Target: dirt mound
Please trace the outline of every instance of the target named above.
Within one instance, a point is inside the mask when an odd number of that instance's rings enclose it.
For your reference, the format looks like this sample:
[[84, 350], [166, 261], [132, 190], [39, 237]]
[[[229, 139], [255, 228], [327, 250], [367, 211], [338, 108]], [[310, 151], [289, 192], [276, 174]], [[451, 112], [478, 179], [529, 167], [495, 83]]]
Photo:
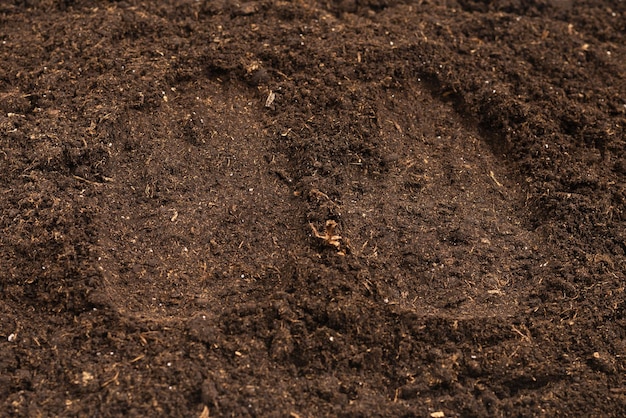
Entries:
[[0, 225], [0, 338], [0, 402], [4, 411], [15, 416], [545, 416], [626, 415], [625, 221], [626, 7], [621, 1], [247, 1], [47, 1], [8, 1], [0, 5]]

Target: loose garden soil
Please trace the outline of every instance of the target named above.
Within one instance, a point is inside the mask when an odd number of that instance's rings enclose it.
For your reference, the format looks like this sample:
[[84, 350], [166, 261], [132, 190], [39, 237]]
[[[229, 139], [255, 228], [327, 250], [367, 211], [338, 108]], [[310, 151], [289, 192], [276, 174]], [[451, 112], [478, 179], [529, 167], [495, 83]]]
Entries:
[[544, 416], [626, 416], [626, 3], [619, 0], [364, 0], [260, 1], [132, 0], [11, 0], [0, 5], [0, 416], [363, 417]]

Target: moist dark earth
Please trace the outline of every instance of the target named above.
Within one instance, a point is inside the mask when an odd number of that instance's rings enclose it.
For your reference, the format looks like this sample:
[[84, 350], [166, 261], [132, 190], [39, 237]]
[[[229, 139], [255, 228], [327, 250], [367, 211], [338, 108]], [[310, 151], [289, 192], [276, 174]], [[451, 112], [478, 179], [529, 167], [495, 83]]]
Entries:
[[11, 0], [0, 5], [0, 415], [32, 417], [72, 416], [89, 417], [353, 417], [626, 416], [626, 3], [619, 0], [452, 0], [170, 1]]

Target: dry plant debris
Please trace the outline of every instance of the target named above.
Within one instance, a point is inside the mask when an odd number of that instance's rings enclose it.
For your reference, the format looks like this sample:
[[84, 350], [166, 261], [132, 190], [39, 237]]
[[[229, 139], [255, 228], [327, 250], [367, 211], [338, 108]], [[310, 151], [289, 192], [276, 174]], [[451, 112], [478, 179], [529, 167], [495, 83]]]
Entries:
[[309, 224], [312, 230], [315, 237], [323, 240], [327, 245], [335, 247], [337, 250], [341, 246], [340, 241], [342, 237], [336, 234], [335, 230], [338, 225], [336, 221], [332, 220], [327, 220], [325, 224], [325, 229], [324, 234], [320, 234], [312, 223]]

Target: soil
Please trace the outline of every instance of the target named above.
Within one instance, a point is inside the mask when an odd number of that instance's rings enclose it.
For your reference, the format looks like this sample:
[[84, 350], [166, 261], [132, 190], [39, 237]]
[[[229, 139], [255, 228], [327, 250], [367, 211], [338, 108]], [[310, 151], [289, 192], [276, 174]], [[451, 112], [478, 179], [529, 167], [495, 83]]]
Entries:
[[11, 0], [0, 3], [0, 416], [194, 416], [279, 417], [626, 416], [626, 3], [619, 0], [457, 0], [177, 1]]

